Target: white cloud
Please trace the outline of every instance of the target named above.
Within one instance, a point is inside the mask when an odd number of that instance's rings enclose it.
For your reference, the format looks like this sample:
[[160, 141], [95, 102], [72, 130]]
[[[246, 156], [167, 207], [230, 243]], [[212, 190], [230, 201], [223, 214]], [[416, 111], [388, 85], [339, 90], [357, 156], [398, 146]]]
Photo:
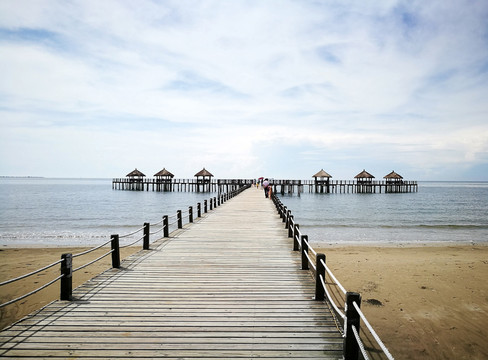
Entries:
[[[201, 166], [214, 167], [224, 177], [237, 177], [267, 166], [260, 157], [259, 148], [297, 155], [288, 161], [316, 173], [320, 160], [344, 169], [347, 160], [353, 170], [375, 159], [414, 169], [416, 164], [424, 168], [453, 167], [463, 161], [474, 166], [486, 163], [487, 111], [488, 36], [484, 25], [488, 7], [481, 3], [458, 4], [441, 2], [344, 2], [246, 1], [179, 1], [159, 3], [144, 1], [136, 3], [86, 1], [74, 2], [50, 1], [28, 2], [0, 2], [0, 125], [3, 129], [0, 166], [0, 173], [13, 174], [18, 171], [12, 154], [17, 144], [30, 142], [21, 169], [53, 169], [49, 148], [71, 156], [61, 157], [67, 175], [79, 176], [68, 158], [77, 159], [87, 174], [94, 167], [98, 176], [117, 176], [116, 169], [129, 170], [140, 162], [157, 171], [164, 166], [191, 177]], [[277, 172], [292, 172], [287, 164], [273, 165]], [[86, 150], [82, 157], [75, 154], [80, 148], [97, 150]], [[36, 165], [30, 163], [29, 152], [36, 156]], [[110, 146], [103, 143], [106, 138], [112, 139]]]

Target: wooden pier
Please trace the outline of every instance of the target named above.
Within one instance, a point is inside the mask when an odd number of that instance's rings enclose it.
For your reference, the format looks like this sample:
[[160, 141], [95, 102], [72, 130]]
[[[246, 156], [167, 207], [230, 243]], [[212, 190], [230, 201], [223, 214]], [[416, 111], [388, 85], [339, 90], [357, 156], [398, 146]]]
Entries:
[[418, 181], [400, 181], [396, 182], [386, 181], [377, 181], [363, 182], [355, 180], [331, 180], [327, 182], [317, 182], [313, 180], [269, 180], [270, 183], [275, 193], [287, 194], [308, 192], [323, 193], [403, 193], [418, 192]]
[[[418, 181], [375, 181], [363, 182], [355, 180], [331, 180], [327, 182], [319, 182], [312, 180], [281, 180], [271, 179], [269, 182], [275, 193], [287, 194], [308, 192], [323, 193], [409, 193], [418, 191]], [[156, 191], [177, 191], [210, 192], [227, 193], [246, 185], [253, 184], [253, 179], [213, 179], [207, 182], [198, 181], [195, 179], [173, 179], [165, 180], [148, 178], [142, 179], [116, 178], [112, 180], [112, 189], [117, 190]]]
[[110, 269], [73, 291], [74, 301], [57, 301], [0, 333], [0, 357], [12, 358], [21, 357], [33, 359], [51, 357], [85, 359], [101, 358], [106, 359], [125, 358], [210, 359], [255, 358], [272, 359], [295, 358], [318, 359], [343, 359], [343, 338], [336, 324], [337, 320], [326, 302], [314, 300], [316, 282], [307, 271], [301, 270], [301, 260], [298, 253], [292, 251], [292, 243], [272, 201], [265, 198], [263, 192], [255, 188], [250, 188], [192, 223], [153, 243], [150, 250], [144, 250], [124, 261], [120, 269]]
[[195, 179], [169, 179], [147, 178], [133, 179], [135, 178], [114, 178], [112, 181], [112, 189], [117, 190], [150, 191], [166, 191], [199, 192], [208, 192], [229, 193], [243, 186], [253, 184], [253, 179], [213, 179], [209, 180]]

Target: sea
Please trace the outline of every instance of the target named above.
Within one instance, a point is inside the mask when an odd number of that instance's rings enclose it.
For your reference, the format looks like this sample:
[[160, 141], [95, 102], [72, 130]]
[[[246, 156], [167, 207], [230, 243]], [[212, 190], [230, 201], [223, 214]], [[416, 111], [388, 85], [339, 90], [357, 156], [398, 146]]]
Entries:
[[[312, 243], [339, 245], [371, 244], [388, 245], [480, 244], [488, 242], [488, 182], [419, 182], [418, 192], [393, 194], [319, 194], [306, 192], [280, 195], [282, 201], [291, 211], [303, 234], [307, 234]], [[142, 227], [145, 222], [153, 224], [160, 222], [163, 215], [175, 215], [177, 210], [187, 211], [189, 206], [193, 206], [196, 213], [196, 204], [217, 195], [217, 193], [133, 191], [113, 190], [109, 179], [0, 178], [0, 246], [95, 246], [108, 240], [111, 234], [128, 234]]]

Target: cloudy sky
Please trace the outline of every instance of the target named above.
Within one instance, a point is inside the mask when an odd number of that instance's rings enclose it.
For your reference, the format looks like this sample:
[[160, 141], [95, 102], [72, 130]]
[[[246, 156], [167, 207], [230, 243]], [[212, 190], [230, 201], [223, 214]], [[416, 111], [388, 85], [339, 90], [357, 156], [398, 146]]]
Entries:
[[0, 0], [0, 175], [63, 177], [123, 177], [136, 167], [150, 177], [164, 167], [180, 178], [191, 177], [204, 166], [218, 178], [268, 177], [307, 179], [323, 168], [336, 179], [350, 179], [365, 168], [379, 179], [393, 170], [412, 180], [488, 180], [488, 1], [482, 0], [379, 1], [263, 0], [221, 0], [55, 1]]

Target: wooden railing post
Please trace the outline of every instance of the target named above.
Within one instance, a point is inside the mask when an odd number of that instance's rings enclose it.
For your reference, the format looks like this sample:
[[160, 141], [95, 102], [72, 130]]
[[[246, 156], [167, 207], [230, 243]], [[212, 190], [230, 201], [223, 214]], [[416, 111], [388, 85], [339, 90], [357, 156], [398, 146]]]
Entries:
[[191, 206], [189, 206], [189, 223], [193, 223], [193, 207]]
[[201, 203], [199, 203], [201, 202], [197, 203], [197, 217], [199, 217], [200, 219], [201, 215]]
[[213, 208], [213, 202], [211, 197], [209, 200], [209, 202], [210, 212]]
[[309, 270], [309, 262], [307, 257], [308, 253], [308, 235], [302, 235], [301, 238], [301, 249], [302, 247], [301, 256], [301, 269], [304, 270]]
[[352, 330], [353, 325], [356, 329], [359, 334], [360, 329], [360, 316], [358, 312], [353, 305], [355, 301], [359, 308], [361, 304], [361, 297], [359, 293], [353, 292], [346, 292], [346, 303], [345, 307], [346, 323], [345, 325], [343, 355], [345, 360], [357, 360], [358, 358], [360, 349]]
[[72, 299], [72, 253], [66, 253], [61, 255], [61, 259], [63, 260], [61, 263], [61, 276], [62, 274], [60, 289], [60, 300], [66, 300], [71, 301]]
[[144, 227], [143, 232], [144, 232], [143, 243], [143, 249], [145, 250], [149, 250], [150, 234], [150, 223], [146, 223], [148, 222], [144, 223]]
[[183, 227], [182, 222], [182, 212], [181, 210], [177, 210], [177, 219], [178, 229], [181, 229]]
[[217, 206], [217, 202], [216, 197], [213, 198], [214, 208], [218, 207]]
[[169, 224], [168, 217], [169, 216], [165, 215], [163, 217], [163, 228], [164, 226], [163, 233], [163, 237], [168, 237], [169, 235]]
[[287, 208], [286, 206], [283, 206], [282, 213], [281, 211], [280, 217], [282, 218], [282, 222], [286, 222]]
[[288, 237], [291, 238], [293, 237], [294, 219], [294, 217], [293, 215], [289, 215], [287, 224], [288, 232]]
[[207, 213], [207, 200], [204, 200], [204, 213]]
[[322, 259], [325, 264], [326, 258], [325, 254], [317, 254], [316, 259], [316, 276], [315, 278], [316, 282], [315, 293], [315, 300], [320, 301], [324, 300], [325, 292], [320, 279], [320, 274], [323, 278], [325, 283], [325, 268], [321, 261]]
[[119, 240], [119, 236], [120, 235], [116, 234], [111, 236], [111, 243], [112, 255], [111, 253], [112, 259], [112, 267], [115, 268], [120, 268], [120, 253]]
[[294, 251], [298, 251], [299, 249], [299, 243], [297, 243], [301, 240], [298, 237], [299, 224], [297, 224], [295, 223], [293, 230], [293, 249]]

